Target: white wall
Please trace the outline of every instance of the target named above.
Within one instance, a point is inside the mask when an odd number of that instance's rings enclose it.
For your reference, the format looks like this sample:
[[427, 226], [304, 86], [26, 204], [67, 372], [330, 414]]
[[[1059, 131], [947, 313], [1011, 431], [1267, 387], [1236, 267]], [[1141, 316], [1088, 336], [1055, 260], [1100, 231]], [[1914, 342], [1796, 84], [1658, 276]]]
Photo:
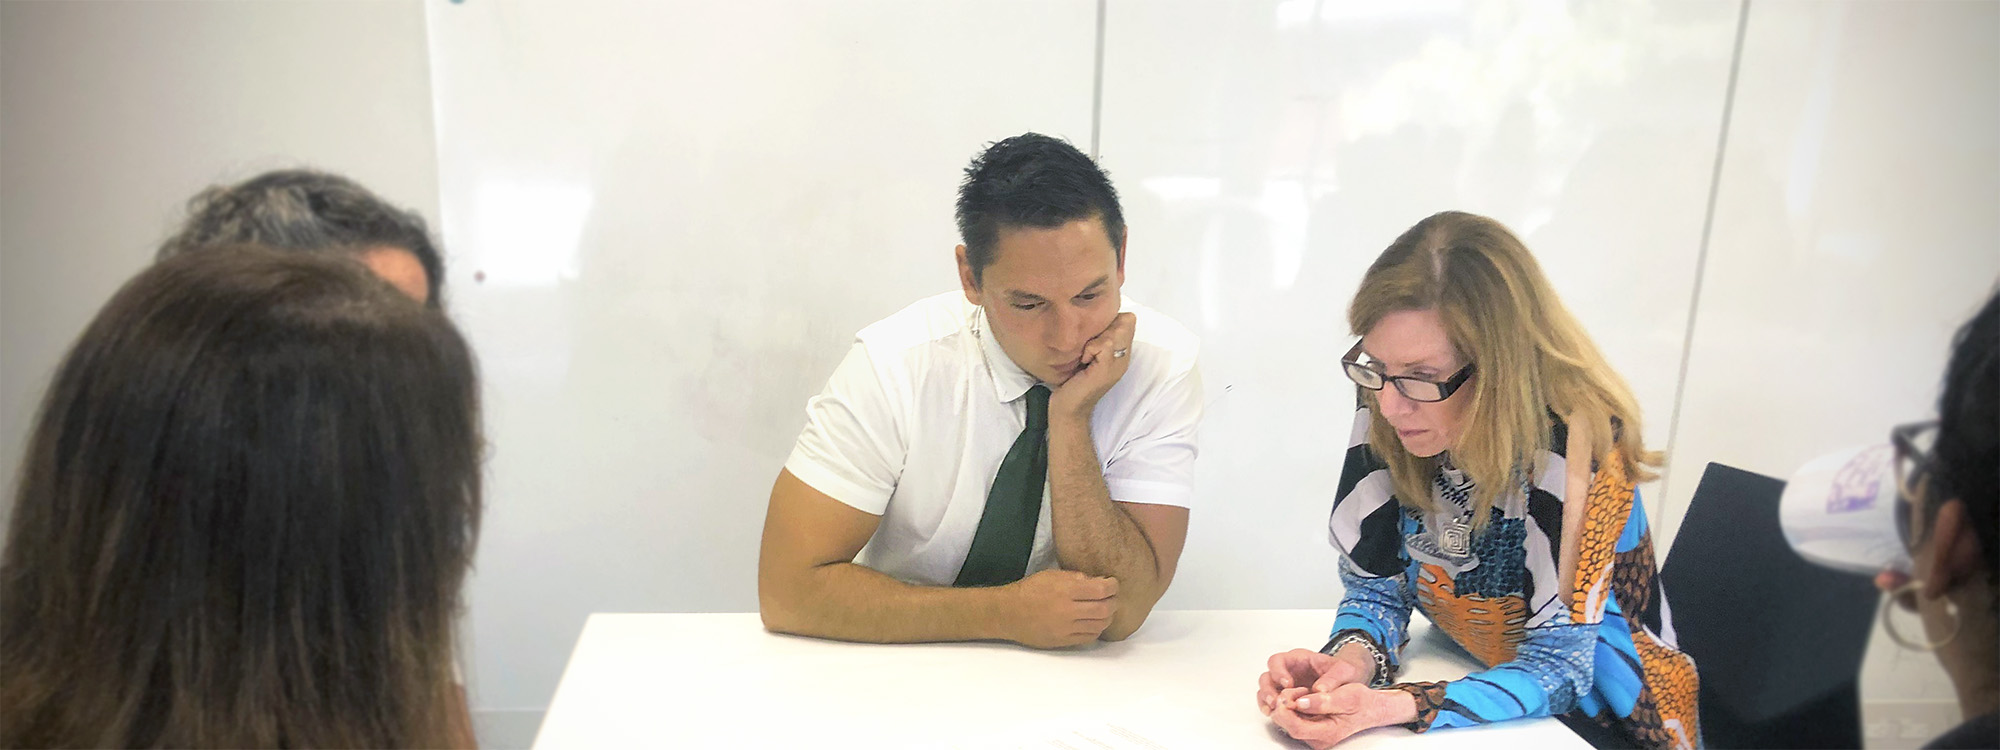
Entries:
[[[1853, 3], [1758, 0], [1750, 6], [1741, 68], [1685, 383], [1668, 500], [1682, 510], [1710, 460], [1784, 478], [1804, 462], [1842, 447], [1885, 442], [1890, 426], [1932, 417], [1952, 334], [1992, 292], [2000, 273], [2000, 2]], [[1958, 711], [1948, 682], [1931, 655], [1902, 651], [1877, 633], [1863, 670], [1864, 712], [1870, 747], [1915, 747], [1949, 726]], [[1681, 516], [1669, 516], [1668, 539]]]
[[240, 179], [269, 168], [310, 165], [345, 173], [434, 221], [438, 213], [431, 102], [421, 6], [413, 2], [346, 2], [337, 0], [277, 3], [34, 2], [0, 1], [0, 241], [0, 485], [7, 488], [0, 521], [11, 515], [13, 479], [35, 409], [55, 364], [88, 320], [117, 287], [152, 259], [155, 248], [184, 216], [184, 201], [209, 184]]
[[1108, 6], [1101, 152], [1123, 191], [1135, 248], [1129, 286], [1203, 335], [1205, 375], [1215, 401], [1205, 421], [1197, 493], [1202, 498], [1181, 569], [1165, 607], [1331, 607], [1339, 591], [1324, 529], [1355, 401], [1337, 362], [1351, 343], [1345, 305], [1369, 263], [1403, 230], [1433, 212], [1451, 208], [1493, 216], [1519, 231], [1569, 305], [1638, 394], [1650, 445], [1666, 444], [1738, 16], [1736, 2], [1608, 3], [1577, 7], [1542, 3], [1166, 2], [1117, 0]]
[[[753, 564], [765, 493], [814, 393], [856, 328], [922, 294], [952, 288], [950, 203], [959, 167], [984, 141], [1031, 128], [1097, 143], [1124, 196], [1133, 233], [1129, 291], [1203, 333], [1211, 407], [1198, 478], [1202, 500], [1169, 608], [1324, 607], [1338, 599], [1322, 531], [1334, 449], [1320, 437], [1345, 432], [1348, 391], [1332, 361], [1344, 347], [1343, 307], [1365, 263], [1403, 227], [1444, 206], [1489, 213], [1515, 226], [1642, 400], [1649, 442], [1675, 451], [1667, 480], [1649, 495], [1666, 546], [1703, 464], [1715, 460], [1783, 477], [1802, 460], [1929, 412], [1948, 334], [1999, 275], [2000, 3], [1753, 3], [1719, 180], [1715, 168], [1740, 6], [1735, 3], [1106, 2], [1100, 99], [1095, 97], [1098, 3], [534, 3], [530, 2], [74, 3], [4, 1], [0, 8], [0, 477], [9, 487], [30, 413], [60, 352], [110, 292], [144, 262], [199, 187], [299, 162], [345, 172], [439, 223], [449, 258], [448, 302], [478, 346], [487, 375], [492, 491], [469, 617], [475, 708], [518, 724], [500, 746], [529, 738], [586, 612], [754, 610]], [[1876, 650], [1866, 673], [1871, 718], [1931, 710], [1946, 696], [1927, 658]]]
[[952, 202], [960, 168], [982, 141], [1035, 127], [1085, 140], [1090, 121], [1094, 5], [1076, 0], [1004, 4], [912, 0], [851, 5], [767, 2], [594, 3], [482, 2], [430, 5], [446, 242], [462, 261], [451, 273], [453, 308], [482, 357], [492, 466], [489, 503], [471, 599], [474, 687], [483, 709], [538, 712], [547, 705], [584, 617], [592, 611], [754, 611], [756, 555], [766, 496], [804, 420], [803, 405], [821, 386], [858, 328], [927, 295], [954, 288]]

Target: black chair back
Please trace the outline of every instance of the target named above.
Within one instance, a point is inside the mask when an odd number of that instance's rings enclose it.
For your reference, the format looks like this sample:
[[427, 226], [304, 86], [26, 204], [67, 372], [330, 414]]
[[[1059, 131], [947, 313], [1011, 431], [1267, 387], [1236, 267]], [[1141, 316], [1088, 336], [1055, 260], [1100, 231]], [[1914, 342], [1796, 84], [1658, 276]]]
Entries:
[[1879, 597], [1870, 579], [1813, 565], [1793, 552], [1783, 536], [1778, 511], [1784, 481], [1710, 462], [1703, 475], [1660, 574], [1680, 648], [1694, 659], [1700, 679], [1701, 735], [1709, 748], [1860, 748], [1862, 744], [1857, 681]]

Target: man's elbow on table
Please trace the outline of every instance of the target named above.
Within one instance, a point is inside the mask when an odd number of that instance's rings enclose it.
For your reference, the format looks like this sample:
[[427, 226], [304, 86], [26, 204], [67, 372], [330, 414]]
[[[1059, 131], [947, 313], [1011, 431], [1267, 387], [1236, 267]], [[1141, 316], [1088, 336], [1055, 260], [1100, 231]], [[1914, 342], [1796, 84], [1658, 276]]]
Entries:
[[1124, 617], [1115, 617], [1108, 627], [1100, 634], [1099, 639], [1103, 641], [1114, 642], [1122, 641], [1139, 631], [1149, 616], [1155, 602], [1146, 604], [1140, 609], [1126, 613]]
[[828, 605], [825, 599], [839, 588], [829, 576], [828, 566], [851, 561], [873, 535], [880, 518], [833, 499], [784, 470], [774, 483], [759, 552], [758, 591], [761, 617], [766, 630], [816, 636]]
[[807, 602], [812, 598], [803, 590], [806, 571], [774, 569], [769, 563], [760, 565], [758, 579], [759, 614], [766, 630], [779, 633], [808, 634], [811, 613], [807, 609]]
[[1119, 503], [1120, 507], [1134, 520], [1144, 538], [1153, 565], [1150, 580], [1142, 576], [1133, 578], [1139, 582], [1121, 591], [1117, 612], [1099, 638], [1105, 641], [1122, 641], [1139, 630], [1173, 582], [1186, 539], [1189, 511], [1180, 506]]
[[764, 580], [764, 576], [760, 574], [759, 589], [760, 618], [765, 629], [772, 632], [792, 632], [796, 631], [795, 619], [782, 596], [773, 591], [771, 585]]

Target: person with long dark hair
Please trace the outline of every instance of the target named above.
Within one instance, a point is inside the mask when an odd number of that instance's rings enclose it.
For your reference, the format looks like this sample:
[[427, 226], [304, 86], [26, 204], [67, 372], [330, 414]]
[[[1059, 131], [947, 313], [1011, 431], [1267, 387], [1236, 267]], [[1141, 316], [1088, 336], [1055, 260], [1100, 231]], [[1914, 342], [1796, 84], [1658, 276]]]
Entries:
[[454, 677], [455, 626], [481, 514], [479, 409], [474, 360], [462, 336], [441, 313], [412, 302], [350, 257], [248, 248], [222, 248], [169, 256], [127, 283], [96, 316], [64, 359], [46, 393], [22, 465], [0, 581], [0, 746], [454, 747], [473, 744]]

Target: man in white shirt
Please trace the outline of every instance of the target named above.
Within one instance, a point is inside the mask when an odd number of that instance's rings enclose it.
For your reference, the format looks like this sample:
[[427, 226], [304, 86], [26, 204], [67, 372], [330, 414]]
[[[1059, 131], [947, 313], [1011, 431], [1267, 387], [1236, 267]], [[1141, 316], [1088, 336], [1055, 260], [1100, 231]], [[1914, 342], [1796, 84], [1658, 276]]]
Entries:
[[962, 290], [928, 298], [863, 329], [822, 393], [808, 402], [808, 421], [772, 491], [760, 556], [759, 591], [763, 621], [770, 630], [846, 640], [883, 642], [1003, 639], [1045, 649], [1127, 637], [1139, 628], [1173, 577], [1185, 541], [1202, 392], [1193, 334], [1160, 314], [1122, 298], [1126, 232], [1114, 188], [1094, 162], [1065, 141], [1032, 133], [995, 142], [968, 167], [956, 210], [963, 243], [955, 249]]

